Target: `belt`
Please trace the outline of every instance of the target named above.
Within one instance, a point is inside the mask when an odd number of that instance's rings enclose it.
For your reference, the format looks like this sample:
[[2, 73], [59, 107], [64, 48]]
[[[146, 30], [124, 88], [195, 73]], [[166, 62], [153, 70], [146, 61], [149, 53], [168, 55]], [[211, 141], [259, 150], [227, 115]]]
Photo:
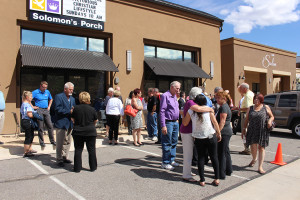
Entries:
[[166, 120], [166, 122], [176, 122], [178, 120]]

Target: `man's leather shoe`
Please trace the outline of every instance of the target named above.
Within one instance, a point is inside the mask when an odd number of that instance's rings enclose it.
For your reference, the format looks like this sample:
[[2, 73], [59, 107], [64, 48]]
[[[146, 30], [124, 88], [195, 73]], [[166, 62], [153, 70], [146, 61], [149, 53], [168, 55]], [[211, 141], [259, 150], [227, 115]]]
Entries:
[[56, 146], [56, 142], [51, 142], [52, 145]]
[[41, 143], [40, 145], [41, 147], [45, 147], [45, 143]]
[[4, 144], [5, 143], [0, 141], [0, 144]]

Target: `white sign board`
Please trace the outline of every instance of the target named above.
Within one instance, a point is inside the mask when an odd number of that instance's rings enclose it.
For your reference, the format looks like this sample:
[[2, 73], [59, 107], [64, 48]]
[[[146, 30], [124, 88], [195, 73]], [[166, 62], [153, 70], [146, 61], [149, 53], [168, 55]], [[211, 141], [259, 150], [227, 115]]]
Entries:
[[73, 17], [82, 18], [99, 21], [105, 21], [106, 19], [106, 0], [64, 0], [63, 3], [63, 15], [71, 16]]

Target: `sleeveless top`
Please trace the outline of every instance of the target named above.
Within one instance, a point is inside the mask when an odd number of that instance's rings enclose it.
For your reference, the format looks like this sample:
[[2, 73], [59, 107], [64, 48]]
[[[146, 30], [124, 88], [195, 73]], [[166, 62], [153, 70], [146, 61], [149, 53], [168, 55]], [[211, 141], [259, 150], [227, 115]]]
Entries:
[[196, 113], [190, 109], [188, 111], [189, 115], [190, 114], [192, 122], [192, 136], [199, 139], [204, 139], [209, 137], [209, 135], [211, 135], [215, 133], [215, 131], [212, 125], [212, 123], [210, 117], [210, 113], [202, 113], [202, 120], [201, 122], [197, 114], [198, 113]]
[[263, 106], [259, 111], [255, 111], [253, 106], [250, 107], [249, 114], [249, 119], [248, 117], [249, 124], [247, 129], [246, 140], [246, 144], [249, 145], [254, 144], [258, 144], [263, 147], [267, 147], [269, 143], [269, 132], [267, 129], [267, 125], [266, 120], [268, 120], [268, 116], [267, 111], [265, 105], [263, 105]]

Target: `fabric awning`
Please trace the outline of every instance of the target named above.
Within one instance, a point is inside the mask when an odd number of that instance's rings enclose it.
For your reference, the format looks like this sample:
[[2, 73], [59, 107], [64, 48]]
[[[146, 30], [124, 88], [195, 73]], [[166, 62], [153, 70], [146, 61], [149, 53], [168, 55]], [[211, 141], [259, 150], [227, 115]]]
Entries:
[[145, 57], [145, 62], [153, 71], [156, 75], [171, 76], [183, 77], [198, 78], [210, 78], [210, 76], [199, 67], [199, 66], [192, 62], [185, 62], [177, 60], [162, 59], [156, 58]]
[[117, 72], [119, 71], [111, 59], [107, 54], [100, 52], [96, 52], [80, 50], [68, 49], [61, 48], [49, 47], [30, 45], [21, 45], [20, 50], [22, 66], [39, 67], [55, 68], [74, 69], [88, 70], [107, 71], [112, 71]]

